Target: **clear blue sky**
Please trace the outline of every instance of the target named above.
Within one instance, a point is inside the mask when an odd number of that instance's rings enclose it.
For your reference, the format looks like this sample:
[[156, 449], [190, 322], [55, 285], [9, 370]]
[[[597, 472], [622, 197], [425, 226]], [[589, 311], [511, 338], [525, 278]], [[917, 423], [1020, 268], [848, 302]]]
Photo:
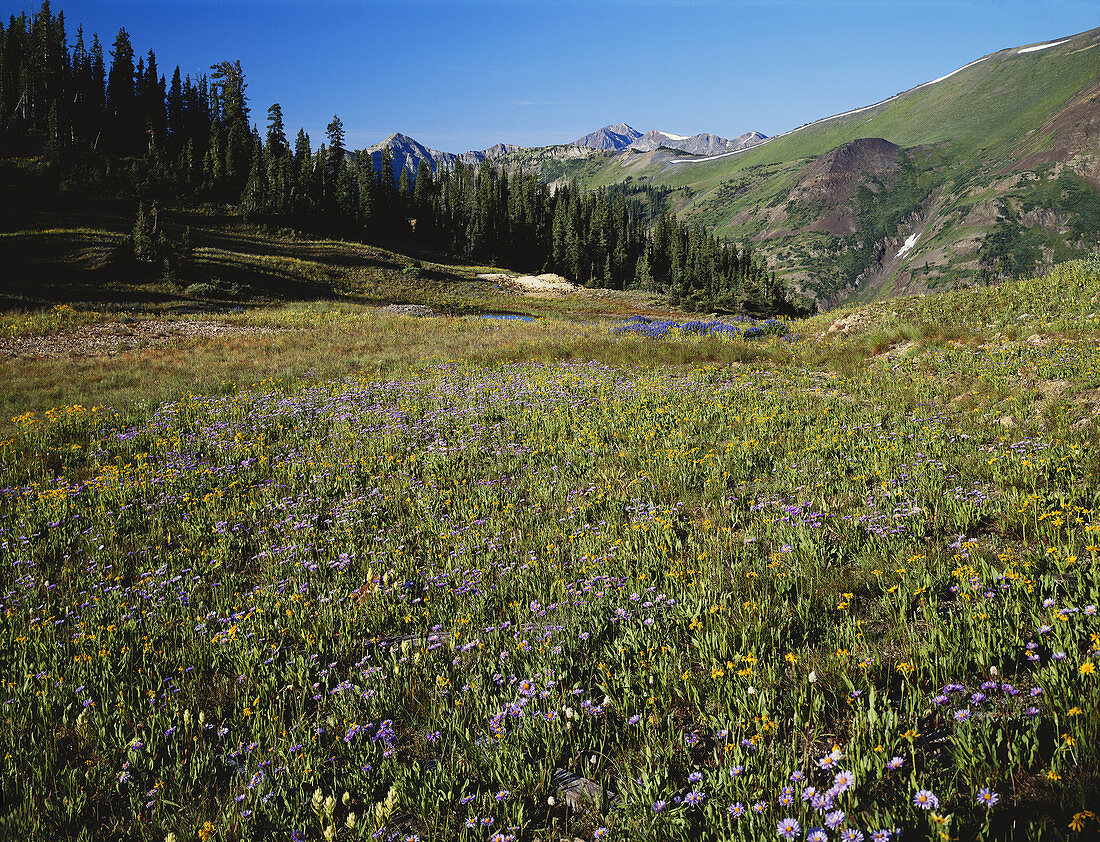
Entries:
[[[281, 102], [290, 139], [304, 125], [316, 148], [334, 112], [343, 119], [349, 146], [358, 149], [399, 130], [434, 148], [457, 153], [502, 142], [529, 146], [568, 142], [603, 125], [624, 121], [642, 131], [654, 128], [683, 135], [707, 131], [729, 138], [753, 129], [771, 136], [819, 117], [871, 103], [950, 71], [991, 51], [1070, 35], [1100, 25], [1100, 7], [1095, 0], [567, 0], [407, 0], [396, 2], [306, 0], [125, 0], [52, 0], [52, 8], [65, 11], [70, 38], [82, 22], [88, 41], [94, 30], [108, 50], [120, 25], [127, 28], [138, 56], [153, 48], [161, 71], [204, 72], [217, 60], [241, 60], [254, 122], [263, 130], [268, 105]], [[1, 1], [4, 16], [40, 5]]]

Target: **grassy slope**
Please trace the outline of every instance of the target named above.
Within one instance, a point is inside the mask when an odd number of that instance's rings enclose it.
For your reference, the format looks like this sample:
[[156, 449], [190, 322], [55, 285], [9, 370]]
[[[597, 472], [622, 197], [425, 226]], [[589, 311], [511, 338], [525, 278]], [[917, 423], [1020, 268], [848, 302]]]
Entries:
[[[880, 137], [907, 148], [929, 144], [947, 144], [939, 154], [944, 179], [954, 180], [953, 208], [963, 214], [979, 197], [965, 196], [971, 182], [987, 183], [1018, 159], [1050, 140], [1032, 132], [1096, 77], [1100, 31], [1094, 31], [1050, 50], [1016, 56], [1015, 50], [1002, 51], [942, 82], [903, 94], [898, 99], [867, 111], [814, 125], [773, 140], [743, 154], [708, 162], [628, 170], [635, 180], [646, 178], [659, 185], [691, 188], [694, 197], [680, 211], [731, 238], [747, 238], [759, 233], [760, 223], [754, 220], [735, 224], [732, 219], [742, 211], [755, 211], [782, 203], [802, 167], [820, 155], [856, 138]], [[591, 187], [622, 181], [628, 171], [612, 159], [585, 182]], [[941, 240], [952, 240], [965, 233], [950, 225], [939, 234]]]
[[[649, 175], [655, 183], [673, 186], [690, 185], [702, 192], [749, 168], [792, 162], [818, 156], [856, 138], [880, 137], [904, 147], [949, 141], [962, 151], [986, 159], [1007, 155], [1031, 129], [1041, 124], [1097, 75], [1097, 48], [1082, 50], [1083, 45], [1100, 42], [1100, 29], [1062, 46], [1031, 54], [1013, 55], [1014, 51], [1002, 51], [942, 82], [901, 95], [898, 99], [868, 111], [818, 124], [770, 141], [742, 154], [711, 162], [677, 165]], [[618, 180], [612, 163], [592, 183], [608, 183]]]
[[[332, 795], [336, 823], [355, 810], [364, 838], [383, 822], [402, 837], [466, 840], [465, 818], [493, 817], [497, 828], [523, 824], [525, 837], [595, 839], [601, 826], [620, 839], [771, 839], [782, 816], [821, 822], [797, 797], [788, 811], [777, 804], [793, 769], [822, 789], [833, 781], [812, 763], [838, 743], [857, 782], [837, 804], [860, 831], [896, 826], [921, 839], [939, 830], [911, 801], [917, 789], [933, 789], [957, 838], [1060, 839], [1075, 814], [1096, 803], [1100, 682], [1079, 668], [1097, 660], [1096, 575], [1097, 425], [1074, 426], [1097, 407], [1100, 261], [1025, 282], [820, 315], [797, 325], [800, 342], [622, 341], [598, 326], [521, 323], [449, 340], [484, 324], [418, 321], [301, 304], [232, 315], [234, 321], [297, 329], [277, 341], [341, 354], [357, 341], [408, 365], [369, 368], [344, 382], [317, 382], [340, 371], [197, 394], [120, 419], [74, 407], [25, 419], [0, 453], [2, 504], [0, 559], [20, 563], [0, 633], [8, 728], [0, 732], [5, 835], [134, 839], [323, 836], [309, 797]], [[620, 797], [573, 812], [547, 801], [555, 766], [584, 774]], [[538, 681], [525, 718], [492, 724], [519, 691], [496, 671]], [[1022, 694], [968, 703], [994, 665]], [[759, 799], [775, 806], [735, 822], [726, 807]], [[269, 348], [246, 344], [231, 363], [243, 371]], [[967, 688], [946, 706], [932, 700], [947, 682]], [[995, 811], [974, 804], [979, 786], [1000, 793]], [[180, 368], [207, 366], [216, 355], [198, 347]], [[707, 794], [699, 809], [673, 802], [696, 787]], [[375, 735], [383, 718], [394, 726], [392, 754]], [[57, 362], [89, 380], [88, 360]], [[1040, 640], [1037, 664], [1021, 656], [1032, 638]], [[878, 356], [901, 341], [914, 343], [896, 358]], [[904, 759], [898, 774], [883, 768], [892, 755]], [[677, 604], [650, 610], [658, 592]], [[550, 706], [554, 722], [529, 714]], [[392, 655], [374, 644], [395, 638]], [[840, 318], [851, 330], [826, 332]]]

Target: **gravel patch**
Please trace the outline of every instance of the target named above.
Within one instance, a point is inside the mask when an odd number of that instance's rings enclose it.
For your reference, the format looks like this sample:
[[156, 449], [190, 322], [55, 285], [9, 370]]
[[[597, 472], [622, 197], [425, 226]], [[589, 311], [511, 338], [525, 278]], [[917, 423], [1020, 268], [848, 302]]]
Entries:
[[112, 356], [145, 347], [170, 345], [183, 339], [228, 337], [238, 335], [280, 332], [277, 328], [258, 327], [227, 324], [206, 320], [179, 320], [150, 319], [125, 323], [115, 322], [98, 323], [48, 335], [34, 335], [10, 337], [0, 337], [0, 357], [17, 358], [23, 357], [38, 358], [91, 357]]

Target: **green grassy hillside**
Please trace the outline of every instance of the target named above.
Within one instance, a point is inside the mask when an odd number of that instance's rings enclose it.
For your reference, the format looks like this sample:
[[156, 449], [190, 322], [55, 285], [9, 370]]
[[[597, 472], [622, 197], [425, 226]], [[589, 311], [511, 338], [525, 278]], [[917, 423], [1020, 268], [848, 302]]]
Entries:
[[[1024, 204], [1054, 209], [1078, 198], [1083, 206], [1052, 221], [1023, 225], [1016, 238], [1035, 242], [1035, 255], [1057, 260], [1096, 246], [1100, 237], [1092, 206], [1100, 181], [1100, 167], [1087, 125], [1100, 89], [1100, 30], [1092, 30], [1053, 48], [1020, 54], [1017, 48], [997, 52], [944, 80], [911, 91], [859, 113], [819, 122], [774, 138], [743, 153], [711, 161], [676, 163], [661, 160], [645, 167], [629, 156], [608, 157], [594, 173], [591, 160], [580, 175], [588, 186], [605, 186], [627, 180], [683, 189], [691, 194], [678, 211], [731, 239], [761, 239], [776, 268], [819, 298], [889, 293], [893, 279], [901, 277], [900, 288], [918, 292], [940, 284], [976, 278], [981, 267], [974, 249], [996, 224], [999, 198], [1017, 211]], [[811, 163], [823, 155], [859, 138], [882, 138], [903, 147], [922, 169], [920, 189], [886, 201], [898, 210], [915, 200], [910, 213], [923, 218], [908, 221], [883, 206], [859, 209], [889, 219], [888, 231], [877, 225], [846, 242], [837, 237], [826, 241], [803, 230], [823, 208], [791, 209], [796, 215], [777, 226], [768, 224]], [[1051, 178], [1068, 169], [1066, 178], [1078, 180], [1055, 196], [1048, 191], [1015, 192], [1017, 172], [1034, 172], [1036, 159], [1057, 167]], [[870, 253], [895, 250], [914, 228], [929, 234], [901, 265], [876, 266]], [[884, 276], [869, 279], [873, 292], [849, 286], [860, 271]], [[883, 183], [887, 193], [906, 185]], [[857, 197], [837, 196], [834, 205]], [[1069, 141], [1055, 150], [1055, 139]]]

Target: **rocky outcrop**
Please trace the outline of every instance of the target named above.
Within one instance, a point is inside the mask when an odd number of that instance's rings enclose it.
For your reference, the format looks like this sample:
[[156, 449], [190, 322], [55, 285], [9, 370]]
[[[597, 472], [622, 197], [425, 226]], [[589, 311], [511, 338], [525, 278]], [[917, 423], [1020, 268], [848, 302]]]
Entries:
[[393, 160], [393, 169], [395, 178], [399, 176], [402, 169], [406, 169], [415, 174], [421, 160], [426, 161], [430, 169], [434, 172], [440, 168], [452, 168], [459, 156], [425, 147], [414, 139], [400, 133], [393, 133], [383, 141], [358, 152], [357, 155], [371, 155], [376, 172], [381, 172], [381, 155], [383, 148], [388, 147]]
[[381, 152], [384, 147], [388, 147], [392, 157], [395, 177], [399, 176], [402, 169], [406, 169], [415, 174], [421, 160], [426, 161], [432, 172], [453, 167], [458, 160], [469, 166], [475, 167], [484, 160], [495, 160], [521, 150], [519, 146], [500, 143], [482, 151], [468, 151], [457, 155], [428, 148], [408, 136], [398, 133], [393, 133], [383, 141], [360, 151], [357, 155], [371, 155], [376, 171], [381, 170]]

